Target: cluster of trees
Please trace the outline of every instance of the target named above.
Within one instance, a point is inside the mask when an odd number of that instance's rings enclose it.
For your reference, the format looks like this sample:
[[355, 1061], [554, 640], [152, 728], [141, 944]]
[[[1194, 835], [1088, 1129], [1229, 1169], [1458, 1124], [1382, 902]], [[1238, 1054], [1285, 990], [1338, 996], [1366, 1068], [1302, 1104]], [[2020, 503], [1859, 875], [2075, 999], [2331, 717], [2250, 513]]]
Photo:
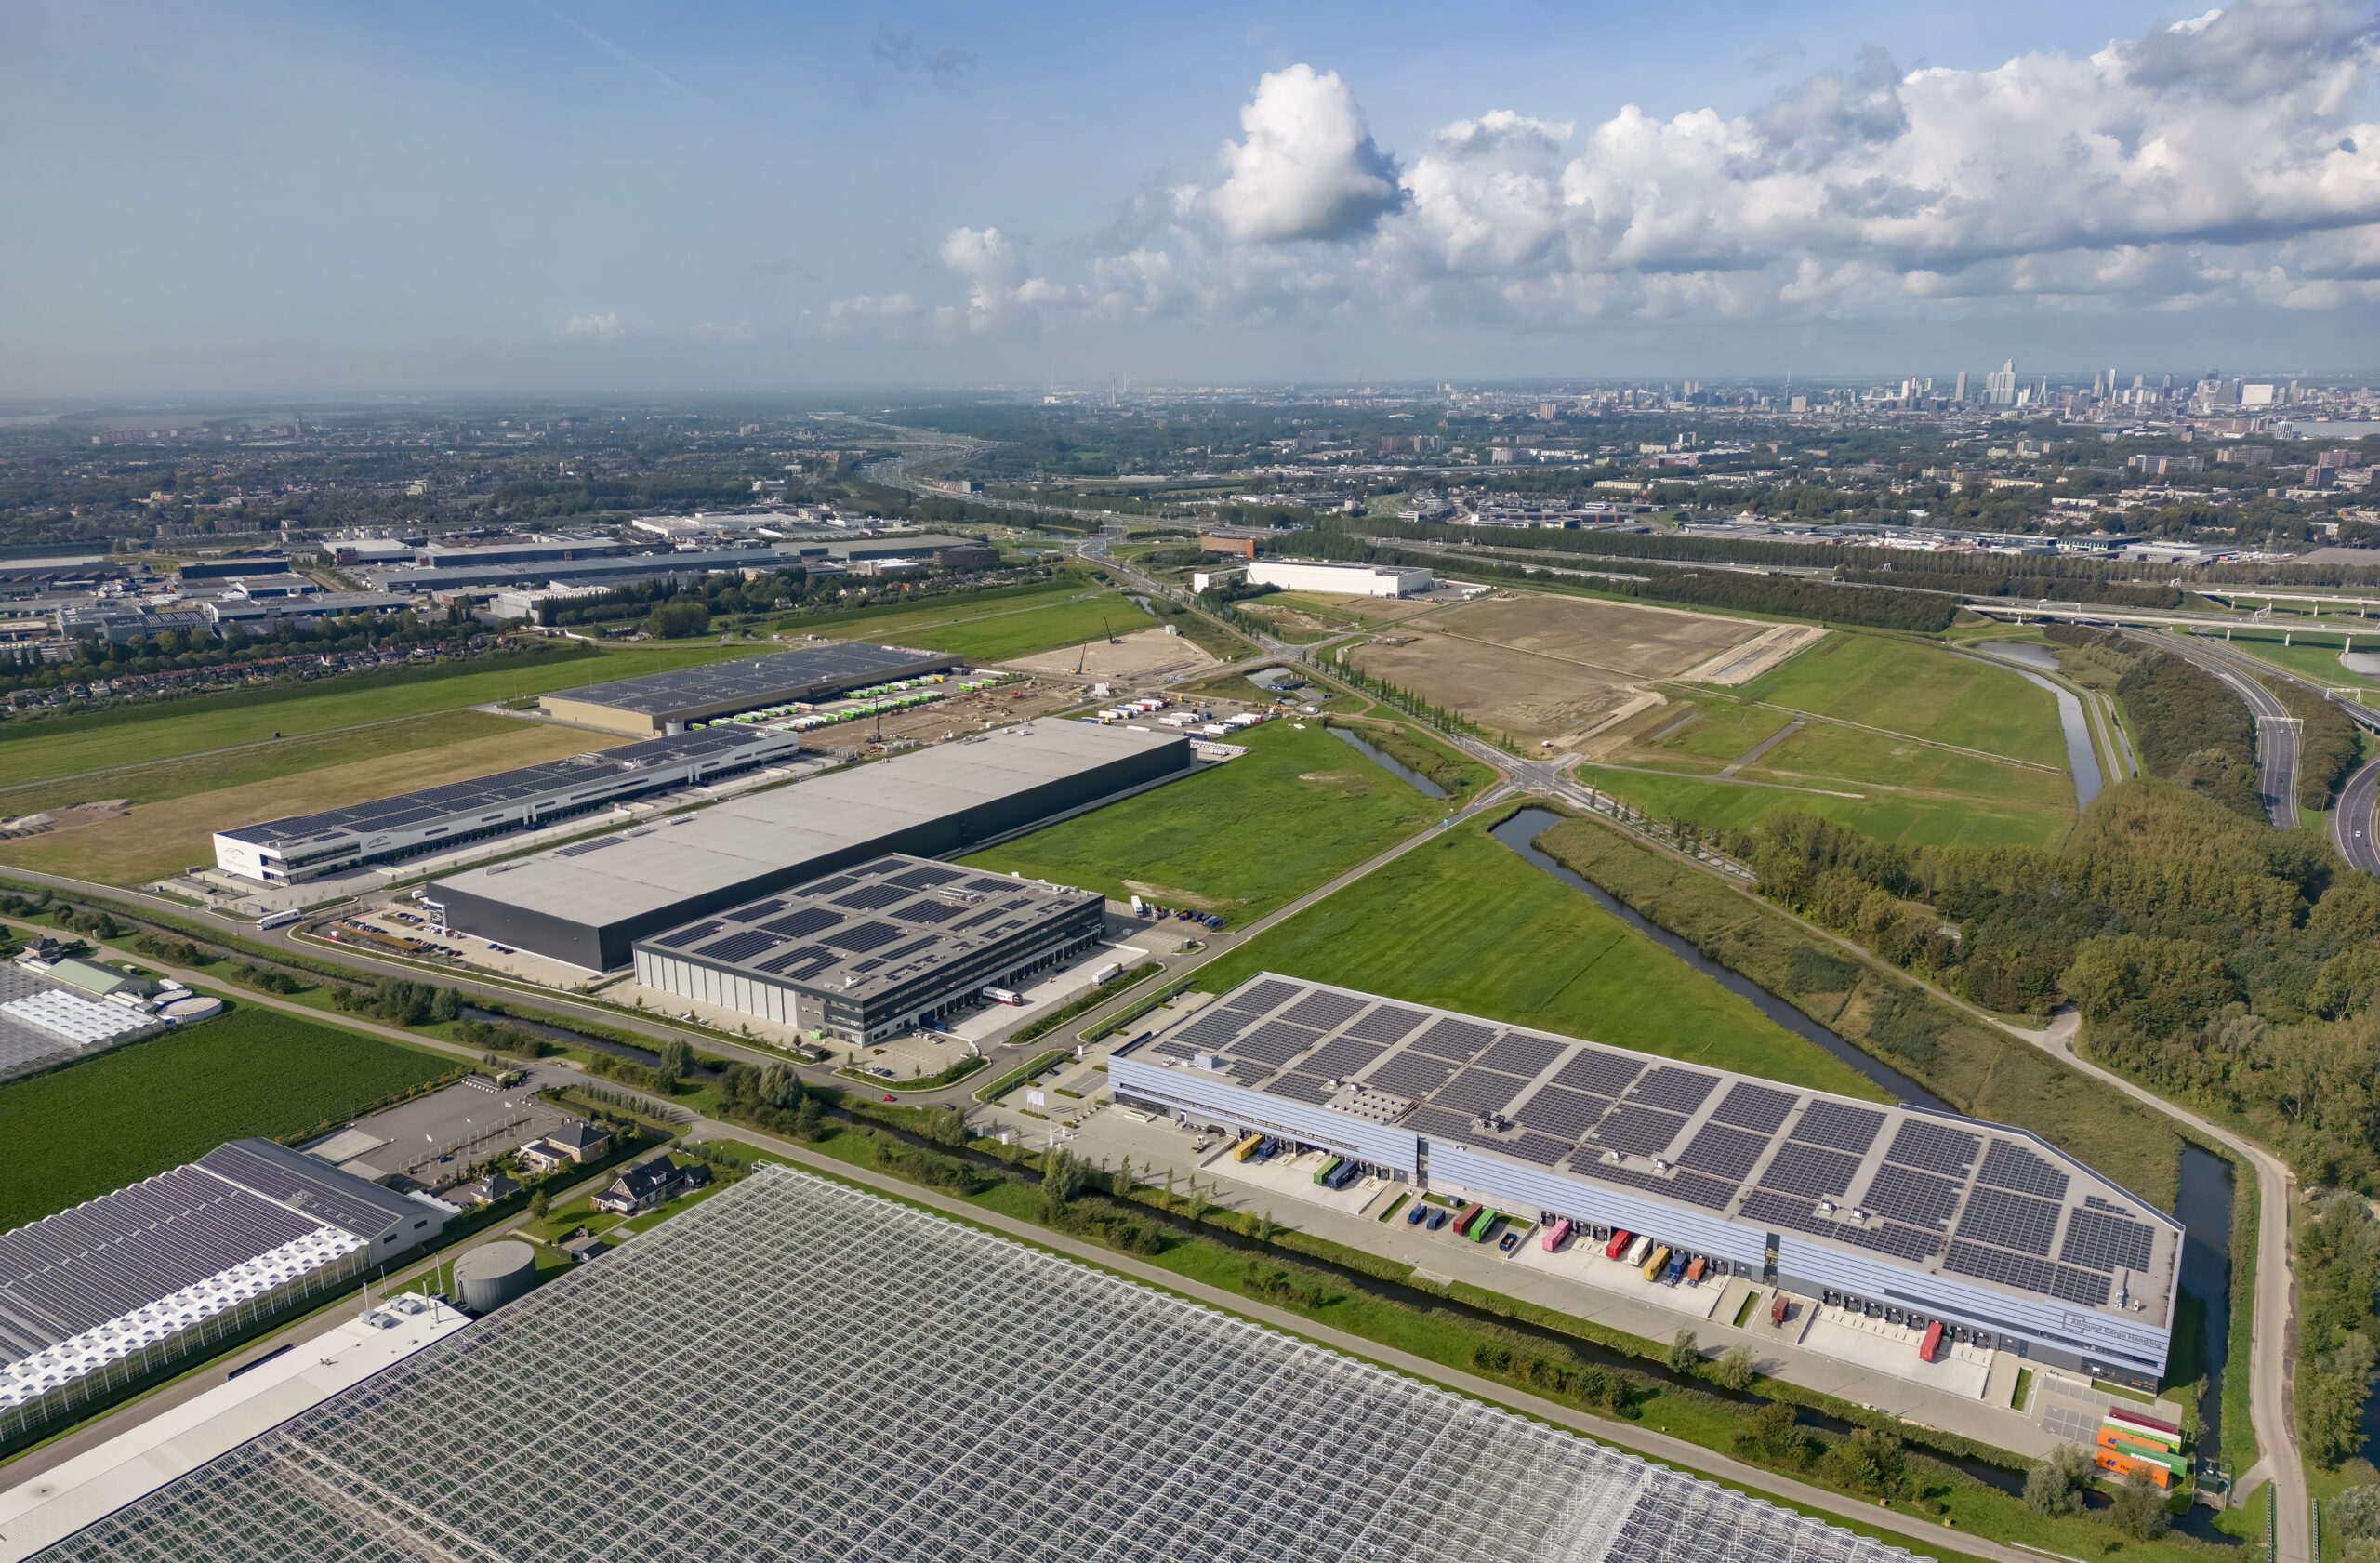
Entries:
[[339, 1009], [402, 1026], [416, 1026], [456, 1021], [462, 1018], [462, 1000], [456, 989], [403, 978], [390, 978], [372, 987], [337, 987], [330, 995]]
[[2115, 692], [2132, 721], [2140, 761], [2148, 773], [2205, 795], [2260, 821], [2266, 817], [2258, 790], [2254, 746], [2255, 724], [2243, 701], [2221, 680], [2183, 658], [2114, 633], [2069, 625], [2051, 625], [2043, 632], [2061, 644], [2082, 648], [2121, 670]]
[[2365, 1199], [2351, 1195], [2335, 1195], [2319, 1207], [2319, 1213], [2303, 1226], [2297, 1240], [2299, 1331], [2294, 1397], [2301, 1437], [2307, 1454], [2332, 1467], [2364, 1451], [2363, 1412], [2375, 1368], [2380, 1368], [2380, 1323], [2373, 1312], [2380, 1300], [2380, 1226]]
[[538, 607], [537, 623], [547, 627], [561, 627], [633, 618], [674, 603], [691, 603], [701, 610], [705, 626], [711, 616], [733, 616], [793, 607], [801, 602], [813, 582], [805, 570], [779, 570], [748, 582], [737, 572], [716, 572], [691, 583], [664, 580], [627, 583], [598, 595], [544, 603]]
[[[1595, 579], [1592, 584], [1598, 592], [1737, 612], [1754, 612], [1834, 623], [1937, 634], [1953, 622], [1960, 608], [1955, 598], [1932, 592], [1897, 591], [1845, 585], [1807, 576], [1674, 568], [1648, 563], [1631, 563], [1628, 575]], [[1445, 568], [1445, 556], [1362, 542], [1334, 533], [1313, 533], [1300, 540], [1319, 556], [1382, 563]], [[1525, 581], [1536, 575], [1530, 566], [1467, 558], [1459, 563], [1462, 574]], [[1561, 533], [1514, 533], [1519, 537], [1568, 536]]]
[[1845, 567], [1838, 571], [1838, 578], [1848, 582], [2017, 599], [2051, 599], [2148, 609], [2169, 609], [2181, 606], [2186, 593], [2170, 584], [2129, 581], [2098, 577], [2065, 578], [2047, 574], [2014, 573], [2001, 567], [1967, 568], [1968, 555], [1923, 555], [1921, 564], [1897, 563], [1882, 567]]
[[[2061, 1442], [2028, 1473], [2023, 1497], [2028, 1507], [2040, 1514], [2056, 1517], [2082, 1510], [2096, 1484], [2097, 1472], [2091, 1455], [2078, 1444]], [[2147, 1542], [2162, 1535], [2171, 1522], [2167, 1494], [2141, 1478], [2133, 1478], [2118, 1486], [2104, 1518], [2126, 1539]]]
[[2084, 815], [2066, 848], [1901, 848], [1805, 815], [1777, 815], [1730, 843], [1755, 869], [1764, 894], [1992, 1011], [2040, 1013], [2070, 998], [2088, 1023], [2088, 1049], [2162, 1091], [2246, 1120], [2311, 1180], [2380, 1190], [2380, 1016], [2367, 1009], [2380, 987], [2380, 882], [2339, 872], [2319, 841], [2270, 829], [2214, 800], [2165, 782], [2141, 778], [2109, 788]]

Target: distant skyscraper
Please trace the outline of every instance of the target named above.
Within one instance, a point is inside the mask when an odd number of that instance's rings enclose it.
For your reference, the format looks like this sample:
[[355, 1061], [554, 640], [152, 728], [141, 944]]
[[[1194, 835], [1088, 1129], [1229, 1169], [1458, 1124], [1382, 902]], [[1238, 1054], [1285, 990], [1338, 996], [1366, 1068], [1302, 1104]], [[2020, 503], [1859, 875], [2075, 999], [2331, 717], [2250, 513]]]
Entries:
[[1985, 398], [1988, 404], [1997, 406], [2016, 405], [2018, 399], [2017, 378], [2011, 359], [2004, 361], [2001, 370], [1990, 372], [1986, 377]]
[[1956, 374], [1953, 400], [1958, 403], [1964, 404], [1968, 398], [1968, 372], [1963, 369]]

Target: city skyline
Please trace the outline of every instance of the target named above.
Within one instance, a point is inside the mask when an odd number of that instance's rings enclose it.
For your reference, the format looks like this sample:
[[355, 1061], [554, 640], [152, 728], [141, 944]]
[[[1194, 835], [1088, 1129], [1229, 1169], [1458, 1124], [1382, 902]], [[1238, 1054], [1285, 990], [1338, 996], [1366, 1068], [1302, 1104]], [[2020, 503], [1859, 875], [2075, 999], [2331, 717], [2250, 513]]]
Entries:
[[722, 4], [685, 13], [527, 0], [491, 10], [435, 7], [395, 19], [245, 4], [200, 22], [165, 7], [31, 7], [4, 24], [1, 184], [20, 219], [0, 242], [19, 285], [0, 312], [0, 397], [630, 391], [1137, 379], [1149, 383], [1874, 375], [2056, 358], [2317, 373], [2364, 368], [2380, 292], [2380, 137], [2370, 19], [2335, 0], [2262, 0], [2183, 20], [2132, 3], [2075, 14], [2034, 4], [1955, 19], [1845, 4], [1787, 19], [1728, 4], [1659, 18], [1324, 7], [1287, 20], [1251, 9], [1160, 20], [1042, 7], [998, 23], [917, 6], [852, 16]]

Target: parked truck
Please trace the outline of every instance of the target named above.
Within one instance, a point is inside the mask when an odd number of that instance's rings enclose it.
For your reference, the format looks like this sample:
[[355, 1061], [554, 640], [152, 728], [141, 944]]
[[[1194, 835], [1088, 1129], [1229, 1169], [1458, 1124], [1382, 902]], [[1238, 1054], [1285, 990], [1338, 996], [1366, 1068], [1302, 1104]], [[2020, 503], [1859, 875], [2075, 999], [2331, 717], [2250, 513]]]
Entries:
[[1604, 1258], [1617, 1260], [1624, 1253], [1634, 1235], [1623, 1229], [1615, 1229], [1604, 1249]]
[[1570, 1234], [1574, 1225], [1568, 1218], [1562, 1218], [1546, 1230], [1541, 1238], [1541, 1247], [1544, 1252], [1551, 1252], [1557, 1251], [1562, 1243]]
[[1453, 1219], [1453, 1231], [1457, 1237], [1468, 1236], [1473, 1222], [1480, 1216], [1484, 1209], [1483, 1204], [1472, 1201], [1460, 1209]]
[[1641, 1267], [1640, 1274], [1643, 1278], [1648, 1281], [1654, 1280], [1659, 1274], [1662, 1268], [1669, 1261], [1672, 1251], [1666, 1244], [1656, 1247]]

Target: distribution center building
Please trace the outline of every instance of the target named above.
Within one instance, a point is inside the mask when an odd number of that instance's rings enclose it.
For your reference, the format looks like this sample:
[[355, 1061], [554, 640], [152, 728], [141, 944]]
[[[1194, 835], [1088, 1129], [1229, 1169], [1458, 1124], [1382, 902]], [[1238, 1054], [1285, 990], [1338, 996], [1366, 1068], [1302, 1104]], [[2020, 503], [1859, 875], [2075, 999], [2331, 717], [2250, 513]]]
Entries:
[[1885, 1106], [1629, 1053], [1269, 973], [1242, 983], [1208, 1008], [1135, 1042], [1108, 1064], [1115, 1100], [1325, 1148], [1398, 1178], [1472, 1196], [1529, 1219], [1644, 1235], [1738, 1274], [1890, 1319], [2123, 1384], [2154, 1389], [2167, 1363], [2183, 1230], [2177, 1222], [2027, 1132], [1909, 1106]]
[[222, 830], [213, 835], [217, 865], [221, 870], [269, 884], [293, 883], [448, 850], [461, 843], [543, 827], [641, 796], [709, 781], [798, 757], [801, 748], [796, 734], [757, 728], [721, 727], [635, 743], [337, 809]]
[[446, 1208], [404, 1197], [269, 1141], [231, 1141], [192, 1162], [0, 1235], [0, 1441], [15, 1441], [87, 1402], [138, 1382], [208, 1344], [234, 1335], [435, 1237]]
[[[633, 1558], [644, 1563], [834, 1559], [846, 1563], [1889, 1563], [1906, 1552], [1527, 1417], [943, 1216], [804, 1172], [770, 1165], [591, 1265], [575, 1267], [483, 1323], [450, 1333], [57, 1543], [42, 1563], [364, 1563], [367, 1560]], [[604, 1502], [590, 1530], [588, 1493], [596, 1473]]]
[[1094, 947], [1104, 930], [1104, 897], [1094, 893], [960, 868], [896, 853], [636, 944], [637, 980], [645, 987], [864, 1045], [976, 1001], [986, 987], [1009, 987]]
[[628, 965], [634, 942], [890, 852], [945, 856], [1041, 821], [1188, 772], [1194, 763], [1189, 741], [1178, 734], [1047, 719], [917, 750], [551, 851], [438, 879], [424, 898], [448, 927], [591, 971]]
[[1245, 568], [1249, 584], [1346, 595], [1401, 597], [1430, 591], [1436, 583], [1427, 567], [1405, 567], [1302, 560], [1256, 558]]
[[742, 659], [696, 666], [578, 687], [541, 696], [541, 709], [557, 720], [641, 736], [681, 732], [688, 722], [790, 703], [824, 701], [858, 688], [950, 671], [965, 666], [962, 658], [945, 654], [859, 642], [842, 642]]

